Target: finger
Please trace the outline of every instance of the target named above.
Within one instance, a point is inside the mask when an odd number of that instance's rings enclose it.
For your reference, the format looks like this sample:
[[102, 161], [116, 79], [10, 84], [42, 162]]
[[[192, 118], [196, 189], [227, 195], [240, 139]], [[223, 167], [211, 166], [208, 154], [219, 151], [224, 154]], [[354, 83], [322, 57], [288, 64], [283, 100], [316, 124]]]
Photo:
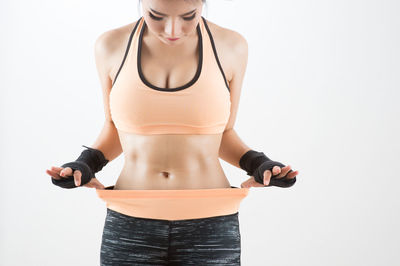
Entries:
[[279, 175], [277, 174], [281, 173], [281, 168], [278, 166], [274, 166], [272, 172], [273, 170], [273, 175]]
[[252, 177], [251, 177], [245, 181], [241, 184], [241, 187], [249, 187], [249, 182], [251, 181]]
[[60, 180], [61, 178], [58, 173], [51, 170], [46, 169], [46, 173], [48, 174], [53, 178], [57, 180]]
[[93, 188], [93, 185], [89, 183], [85, 183], [87, 184], [82, 185], [89, 188]]
[[264, 184], [261, 184], [256, 181], [253, 179], [252, 181], [251, 179], [250, 186], [253, 187], [264, 187]]
[[62, 178], [65, 177], [61, 175], [61, 173], [64, 168], [60, 167], [52, 166], [51, 169], [51, 171], [55, 172], [58, 176], [58, 177]]
[[93, 177], [88, 183], [83, 186], [85, 186], [89, 188], [94, 188], [95, 186], [93, 181], [94, 179]]
[[96, 188], [99, 189], [105, 189], [105, 186], [99, 182]]
[[263, 181], [263, 182], [266, 187], [269, 183], [270, 181], [270, 179], [272, 175], [270, 170], [266, 170], [265, 172], [264, 170]]
[[288, 172], [291, 170], [291, 166], [290, 165], [286, 165], [288, 166], [283, 167], [281, 173], [277, 178], [281, 178], [287, 176]]
[[58, 172], [58, 173], [62, 170], [64, 169], [61, 167], [53, 166], [52, 165], [51, 170]]
[[94, 187], [97, 189], [105, 189], [104, 185], [103, 185], [100, 183], [96, 184]]
[[241, 184], [241, 188], [242, 187], [248, 188], [251, 187], [252, 181], [253, 180], [255, 179], [251, 176], [250, 178], [249, 178]]
[[72, 176], [72, 172], [73, 172], [71, 168], [69, 167], [65, 167], [67, 168], [62, 169], [60, 173], [60, 176], [64, 177], [71, 176]]
[[93, 177], [89, 183], [93, 186], [91, 187], [93, 187], [97, 189], [105, 189], [104, 185], [99, 182], [98, 179], [94, 178]]
[[254, 180], [254, 177], [252, 180], [248, 180], [242, 183], [242, 187], [248, 188], [253, 187], [264, 187], [264, 185], [259, 183]]
[[81, 182], [81, 177], [82, 175], [80, 171], [79, 170], [75, 170], [73, 176], [74, 174], [74, 178], [75, 184], [76, 186], [80, 186]]
[[286, 178], [291, 179], [292, 179], [298, 175], [299, 171], [294, 171], [289, 173], [288, 173]]

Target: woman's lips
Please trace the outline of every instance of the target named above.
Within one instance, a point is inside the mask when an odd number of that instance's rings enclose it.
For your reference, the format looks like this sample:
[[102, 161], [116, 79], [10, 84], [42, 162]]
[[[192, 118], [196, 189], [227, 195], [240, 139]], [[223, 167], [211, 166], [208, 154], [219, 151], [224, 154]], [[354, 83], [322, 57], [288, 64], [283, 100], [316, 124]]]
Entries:
[[173, 41], [180, 39], [178, 38], [167, 38], [168, 40]]

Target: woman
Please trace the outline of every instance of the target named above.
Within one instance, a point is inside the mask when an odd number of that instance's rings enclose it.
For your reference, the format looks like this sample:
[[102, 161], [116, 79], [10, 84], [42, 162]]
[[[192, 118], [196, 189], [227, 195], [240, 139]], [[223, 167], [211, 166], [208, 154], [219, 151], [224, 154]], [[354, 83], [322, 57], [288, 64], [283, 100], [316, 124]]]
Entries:
[[[82, 152], [77, 160], [48, 170], [54, 184], [64, 188], [84, 186], [96, 189], [98, 196], [108, 204], [101, 246], [101, 265], [134, 265], [141, 264], [164, 265], [240, 265], [240, 238], [238, 212], [240, 202], [247, 195], [249, 187], [274, 185], [284, 187], [293, 185], [298, 171], [291, 171], [290, 167], [271, 160], [262, 153], [250, 149], [239, 138], [233, 128], [238, 106], [241, 87], [247, 63], [247, 43], [241, 35], [233, 31], [220, 27], [201, 16], [204, 0], [145, 0], [142, 4], [143, 16], [133, 23], [105, 33], [98, 38], [95, 47], [96, 62], [103, 90], [106, 123], [95, 143]], [[95, 177], [95, 173], [123, 152], [125, 163], [115, 185], [105, 188]], [[251, 177], [238, 188], [230, 185], [219, 162], [219, 157], [247, 172]]]

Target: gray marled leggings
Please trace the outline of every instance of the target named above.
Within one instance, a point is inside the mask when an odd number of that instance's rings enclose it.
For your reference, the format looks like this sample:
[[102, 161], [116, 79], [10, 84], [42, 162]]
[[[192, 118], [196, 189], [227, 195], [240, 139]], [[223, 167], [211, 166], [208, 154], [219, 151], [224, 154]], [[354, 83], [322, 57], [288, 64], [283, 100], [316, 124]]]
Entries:
[[191, 265], [203, 266], [210, 265], [240, 265], [241, 244], [239, 227], [238, 212], [233, 214], [194, 219], [176, 220], [172, 220], [153, 219], [128, 216], [107, 208], [107, 213], [102, 238], [100, 258], [101, 266], [116, 265], [178, 265], [182, 266]]

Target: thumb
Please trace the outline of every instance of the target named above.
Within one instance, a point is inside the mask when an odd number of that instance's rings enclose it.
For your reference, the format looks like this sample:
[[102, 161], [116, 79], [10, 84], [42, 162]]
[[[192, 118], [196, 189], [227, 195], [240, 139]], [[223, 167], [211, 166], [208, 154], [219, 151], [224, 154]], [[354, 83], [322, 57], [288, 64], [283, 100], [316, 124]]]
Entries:
[[105, 189], [105, 186], [99, 182], [96, 178], [92, 178], [91, 183], [92, 181], [92, 186], [97, 189]]
[[264, 185], [262, 184], [260, 184], [256, 181], [255, 180], [253, 176], [250, 177], [250, 178], [241, 184], [242, 189], [243, 188], [258, 187], [264, 187]]
[[241, 187], [244, 188], [248, 188], [252, 186], [252, 183], [253, 177], [251, 177], [245, 181], [242, 183], [241, 182]]

